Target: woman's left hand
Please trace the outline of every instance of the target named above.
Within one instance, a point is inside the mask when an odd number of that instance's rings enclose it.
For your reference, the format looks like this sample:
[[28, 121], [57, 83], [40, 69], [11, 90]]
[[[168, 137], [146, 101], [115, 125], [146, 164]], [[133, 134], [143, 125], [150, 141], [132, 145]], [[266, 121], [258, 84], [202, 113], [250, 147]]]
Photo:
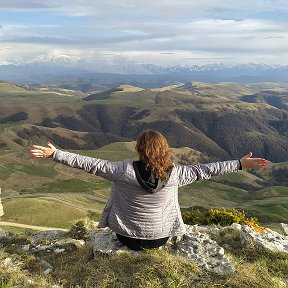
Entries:
[[244, 169], [258, 169], [263, 168], [268, 164], [268, 160], [261, 158], [252, 158], [252, 152], [249, 152], [249, 154], [240, 159], [241, 165], [243, 170]]
[[55, 151], [57, 150], [55, 146], [49, 142], [48, 143], [48, 147], [41, 146], [35, 145], [33, 145], [30, 151], [32, 156], [34, 157], [41, 158], [52, 158]]

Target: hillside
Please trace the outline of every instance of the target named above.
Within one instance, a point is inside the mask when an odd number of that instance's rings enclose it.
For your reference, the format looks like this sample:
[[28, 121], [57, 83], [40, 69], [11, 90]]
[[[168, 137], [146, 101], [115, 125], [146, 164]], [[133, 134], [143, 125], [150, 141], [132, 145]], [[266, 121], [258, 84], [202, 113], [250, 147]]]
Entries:
[[[110, 143], [117, 141], [135, 140], [139, 133], [145, 129], [155, 129], [164, 133], [172, 146], [179, 147], [186, 146], [219, 159], [228, 159], [232, 157], [239, 157], [253, 148], [255, 155], [261, 155], [275, 162], [288, 161], [287, 123], [288, 115], [287, 110], [271, 105], [266, 101], [242, 101], [243, 97], [264, 93], [243, 85], [232, 83], [224, 83], [214, 84], [193, 82], [183, 85], [162, 87], [158, 89], [146, 89], [125, 85], [121, 85], [105, 92], [89, 95], [82, 101], [80, 97], [60, 95], [54, 92], [50, 92], [23, 90], [15, 92], [15, 85], [4, 83], [0, 84], [0, 132], [14, 125], [14, 142], [24, 141], [22, 146], [33, 139], [37, 139], [43, 134], [43, 138], [49, 137], [57, 145], [65, 149], [91, 149], [91, 138], [93, 134], [78, 136], [83, 139], [81, 143], [70, 136], [63, 139], [53, 129], [59, 127], [73, 131], [70, 135], [84, 132], [105, 134]], [[8, 147], [9, 138], [0, 136], [0, 147]], [[108, 143], [107, 142], [95, 144], [95, 149]], [[279, 84], [275, 91], [284, 88]], [[28, 124], [20, 128], [19, 124]], [[283, 95], [283, 104], [286, 101]]]
[[[246, 85], [234, 83], [220, 83], [216, 84], [192, 82], [164, 87], [148, 89], [124, 84], [108, 91], [90, 95], [84, 100], [75, 95], [61, 95], [52, 91], [36, 91], [9, 83], [0, 83], [0, 186], [3, 190], [4, 204], [6, 211], [4, 220], [48, 226], [67, 227], [76, 221], [88, 215], [93, 218], [98, 218], [108, 197], [110, 184], [102, 179], [67, 168], [60, 167], [54, 163], [33, 159], [27, 153], [30, 145], [34, 143], [45, 145], [48, 139], [60, 148], [95, 157], [114, 160], [136, 157], [132, 141], [145, 129], [155, 129], [163, 132], [174, 149], [175, 159], [183, 163], [207, 162], [222, 159], [239, 158], [252, 149], [255, 156], [267, 157], [272, 162], [267, 169], [256, 175], [246, 172], [242, 172], [236, 175], [228, 175], [210, 182], [201, 182], [183, 188], [180, 192], [180, 202], [183, 207], [233, 207], [247, 210], [267, 223], [288, 221], [287, 184], [281, 175], [286, 175], [288, 155], [287, 110], [274, 107], [266, 102], [256, 101], [249, 103], [241, 100], [242, 97], [249, 97], [268, 89], [278, 92], [286, 88], [284, 84], [270, 83], [258, 83]], [[52, 211], [54, 216], [48, 219], [45, 215]], [[39, 217], [33, 218], [36, 212]]]

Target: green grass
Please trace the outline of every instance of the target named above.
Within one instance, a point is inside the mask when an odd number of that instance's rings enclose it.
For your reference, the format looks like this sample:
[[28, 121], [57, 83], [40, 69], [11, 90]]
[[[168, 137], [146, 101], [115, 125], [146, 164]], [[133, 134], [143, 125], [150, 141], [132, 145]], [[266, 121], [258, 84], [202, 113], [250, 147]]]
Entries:
[[267, 223], [274, 222], [283, 222], [288, 223], [288, 201], [284, 204], [279, 203], [267, 204], [259, 204], [248, 206], [247, 209], [252, 215], [257, 217], [260, 221], [260, 222], [264, 223], [269, 222]]
[[117, 142], [110, 144], [100, 148], [96, 150], [70, 150], [71, 152], [87, 156], [113, 161], [120, 161], [126, 159], [137, 159], [137, 154], [130, 143], [128, 144], [129, 146], [124, 142]]
[[40, 194], [47, 193], [82, 193], [80, 192], [91, 193], [99, 189], [105, 189], [111, 187], [111, 186], [110, 182], [103, 180], [95, 181], [91, 182], [73, 178], [74, 179], [61, 180], [57, 180], [53, 182], [45, 184], [41, 187], [27, 190], [23, 190], [22, 192], [37, 193], [42, 193]]
[[86, 217], [87, 214], [85, 210], [79, 209], [75, 209], [75, 207], [65, 204], [38, 198], [16, 198], [14, 199], [8, 200], [3, 203], [4, 211], [5, 212], [1, 219], [4, 221], [17, 222], [17, 223], [40, 226], [55, 227], [59, 227], [64, 228], [69, 227], [72, 223]]
[[6, 129], [17, 125], [17, 123], [8, 123], [4, 124], [0, 124], [0, 133], [4, 132], [5, 130]]
[[53, 178], [57, 176], [58, 174], [54, 169], [53, 167], [45, 165], [43, 166], [24, 164], [12, 164], [12, 163], [6, 165], [7, 169], [11, 171], [17, 171], [22, 172], [29, 175], [34, 176], [50, 178]]
[[240, 189], [231, 187], [227, 185], [210, 181], [198, 181], [200, 182], [195, 182], [190, 185], [184, 186], [179, 189], [179, 199], [180, 205], [185, 207], [192, 206], [215, 207], [228, 207], [226, 208], [234, 207], [239, 203], [241, 203], [250, 196], [247, 192]]
[[282, 197], [287, 197], [288, 200], [288, 187], [282, 186], [271, 186], [273, 187], [269, 187], [253, 192], [252, 196], [254, 200], [255, 199], [259, 199], [258, 200], [262, 199]]
[[45, 93], [40, 91], [25, 91], [27, 90], [21, 91], [17, 91], [1, 90], [1, 85], [0, 87], [0, 100], [3, 101], [13, 102], [17, 101], [19, 104], [19, 102], [23, 102], [36, 103], [34, 104], [41, 103], [52, 103], [56, 104], [67, 103], [72, 104], [77, 103], [81, 103], [81, 100], [79, 98], [71, 96], [66, 96], [60, 95], [56, 93], [50, 92]]

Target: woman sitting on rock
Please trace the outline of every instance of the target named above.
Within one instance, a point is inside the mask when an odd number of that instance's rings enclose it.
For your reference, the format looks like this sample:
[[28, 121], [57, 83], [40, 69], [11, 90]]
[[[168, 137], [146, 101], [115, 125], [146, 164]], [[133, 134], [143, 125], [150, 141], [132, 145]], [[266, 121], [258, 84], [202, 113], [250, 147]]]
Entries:
[[235, 160], [195, 165], [180, 165], [171, 163], [170, 149], [166, 139], [160, 132], [149, 130], [142, 133], [137, 141], [136, 150], [140, 156], [138, 161], [127, 160], [116, 162], [89, 157], [62, 151], [56, 148], [48, 141], [48, 147], [38, 146], [32, 146], [31, 153], [33, 157], [51, 158], [55, 161], [74, 168], [78, 168], [106, 179], [112, 181], [112, 189], [110, 197], [100, 219], [99, 228], [109, 227], [116, 233], [119, 240], [128, 247], [134, 250], [140, 250], [148, 248], [156, 248], [165, 244], [169, 237], [186, 234], [186, 230], [181, 215], [178, 199], [178, 187], [189, 184], [195, 181], [204, 179], [208, 180], [213, 176], [234, 172], [244, 169], [265, 167], [267, 160], [260, 158], [252, 158], [251, 152], [240, 160]]

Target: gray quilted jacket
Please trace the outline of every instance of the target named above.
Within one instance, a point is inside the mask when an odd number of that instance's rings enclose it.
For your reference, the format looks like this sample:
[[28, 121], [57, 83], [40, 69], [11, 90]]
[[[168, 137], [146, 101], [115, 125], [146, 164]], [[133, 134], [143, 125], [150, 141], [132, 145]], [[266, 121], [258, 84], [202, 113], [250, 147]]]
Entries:
[[132, 160], [127, 160], [116, 162], [112, 162], [107, 160], [97, 159], [72, 153], [57, 150], [53, 156], [54, 161], [100, 176], [113, 182], [110, 197], [102, 214], [99, 224], [99, 228], [110, 227], [112, 231], [124, 236], [143, 239], [155, 239], [185, 234], [186, 230], [181, 215], [178, 200], [178, 187], [186, 185], [198, 180], [211, 178], [211, 176], [224, 174], [233, 172], [237, 172], [240, 168], [240, 164], [239, 160], [235, 160], [205, 164], [193, 165], [174, 165], [165, 187], [156, 193], [151, 194], [141, 187], [136, 178]]

